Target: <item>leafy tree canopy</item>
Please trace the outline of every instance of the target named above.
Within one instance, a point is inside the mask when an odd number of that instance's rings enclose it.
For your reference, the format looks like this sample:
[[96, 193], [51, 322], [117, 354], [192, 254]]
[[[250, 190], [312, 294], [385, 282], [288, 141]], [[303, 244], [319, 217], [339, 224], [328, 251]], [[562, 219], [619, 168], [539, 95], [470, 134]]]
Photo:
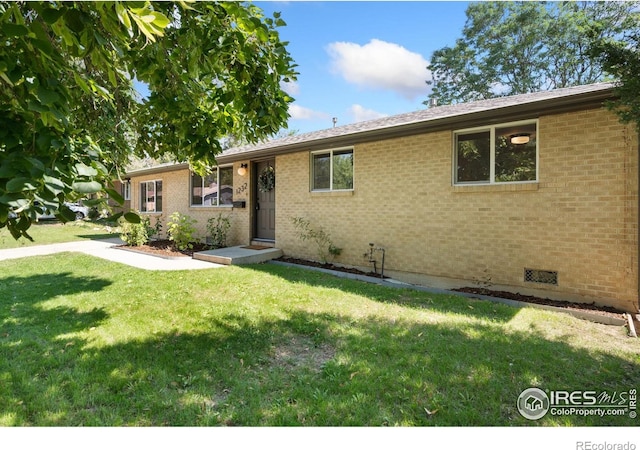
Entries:
[[635, 122], [640, 133], [640, 83], [640, 10], [636, 10], [625, 19], [624, 31], [621, 35], [613, 37], [603, 35], [600, 24], [595, 24], [590, 31], [592, 38], [590, 49], [590, 54], [600, 62], [605, 70], [616, 78], [618, 100], [611, 104], [624, 123]]
[[449, 104], [579, 85], [602, 81], [606, 75], [601, 62], [590, 57], [590, 43], [595, 39], [605, 41], [622, 33], [629, 24], [627, 18], [638, 9], [638, 2], [526, 2], [480, 2], [470, 4], [466, 11], [467, 19], [461, 35], [453, 47], [445, 47], [437, 50], [433, 53], [429, 67], [433, 76], [433, 81], [427, 81], [432, 87], [430, 98], [435, 98], [440, 104]]
[[[27, 230], [42, 209], [57, 213], [60, 218], [71, 220], [73, 216], [63, 203], [91, 194], [121, 199], [111, 184], [132, 156], [161, 158], [168, 154], [175, 160], [189, 162], [199, 170], [215, 164], [215, 156], [221, 149], [219, 138], [231, 135], [253, 142], [276, 133], [287, 121], [290, 98], [281, 88], [281, 83], [296, 78], [295, 65], [277, 31], [284, 23], [277, 14], [267, 19], [258, 7], [234, 2], [179, 3], [167, 2], [71, 2], [43, 1], [39, 2], [0, 2], [0, 228], [7, 226], [15, 238], [28, 237]], [[148, 84], [150, 95], [141, 99], [133, 87], [135, 79]]]

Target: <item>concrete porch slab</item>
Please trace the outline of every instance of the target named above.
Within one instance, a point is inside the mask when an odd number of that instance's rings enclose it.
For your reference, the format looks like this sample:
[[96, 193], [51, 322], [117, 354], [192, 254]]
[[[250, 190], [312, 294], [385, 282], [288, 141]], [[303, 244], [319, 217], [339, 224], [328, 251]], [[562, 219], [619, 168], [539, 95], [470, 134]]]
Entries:
[[236, 246], [198, 252], [193, 253], [193, 258], [195, 259], [227, 265], [255, 264], [264, 262], [281, 257], [283, 254], [282, 250], [275, 248], [264, 247], [256, 249], [257, 246]]

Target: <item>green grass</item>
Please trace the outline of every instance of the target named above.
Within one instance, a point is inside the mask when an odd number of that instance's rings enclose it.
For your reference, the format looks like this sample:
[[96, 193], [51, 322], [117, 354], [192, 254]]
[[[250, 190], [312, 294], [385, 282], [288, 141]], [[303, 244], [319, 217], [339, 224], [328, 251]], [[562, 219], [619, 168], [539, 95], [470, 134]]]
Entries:
[[639, 422], [628, 417], [547, 416], [535, 423], [522, 418], [516, 408], [517, 397], [525, 388], [560, 389], [626, 390], [640, 386], [640, 341], [626, 337], [624, 328], [593, 324], [567, 315], [401, 289], [386, 288], [309, 271], [267, 264], [185, 272], [145, 271], [83, 255], [68, 253], [0, 262], [0, 426], [180, 426], [242, 425], [247, 426], [305, 426], [609, 425], [634, 426]]
[[18, 248], [28, 246], [49, 244], [91, 239], [101, 239], [120, 236], [116, 232], [117, 229], [102, 223], [97, 222], [81, 221], [69, 222], [64, 224], [57, 221], [41, 221], [34, 224], [29, 228], [28, 233], [34, 240], [33, 242], [23, 238], [16, 241], [5, 227], [0, 230], [0, 249]]

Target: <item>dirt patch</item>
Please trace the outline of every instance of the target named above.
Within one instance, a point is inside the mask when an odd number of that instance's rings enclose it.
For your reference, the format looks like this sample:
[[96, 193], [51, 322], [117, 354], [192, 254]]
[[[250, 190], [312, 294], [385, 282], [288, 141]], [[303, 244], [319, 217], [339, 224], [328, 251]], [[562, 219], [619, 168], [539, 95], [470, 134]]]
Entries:
[[504, 291], [491, 290], [486, 288], [470, 287], [464, 287], [457, 289], [453, 289], [453, 291], [475, 294], [507, 299], [523, 302], [557, 307], [572, 310], [585, 311], [605, 316], [625, 319], [625, 313], [614, 308], [603, 306], [598, 306], [592, 303], [576, 303], [565, 301], [552, 300], [547, 298], [543, 298]]
[[326, 363], [335, 357], [336, 352], [334, 348], [327, 344], [316, 344], [309, 337], [297, 335], [289, 335], [273, 348], [273, 364], [279, 367], [284, 367], [291, 369], [308, 368], [315, 372], [320, 372]]
[[166, 258], [187, 257], [192, 257], [194, 252], [208, 250], [209, 248], [206, 244], [198, 243], [192, 243], [193, 247], [192, 249], [181, 251], [176, 248], [173, 241], [167, 240], [156, 240], [154, 241], [150, 241], [147, 245], [135, 246], [122, 245], [118, 247], [125, 249], [153, 255]]

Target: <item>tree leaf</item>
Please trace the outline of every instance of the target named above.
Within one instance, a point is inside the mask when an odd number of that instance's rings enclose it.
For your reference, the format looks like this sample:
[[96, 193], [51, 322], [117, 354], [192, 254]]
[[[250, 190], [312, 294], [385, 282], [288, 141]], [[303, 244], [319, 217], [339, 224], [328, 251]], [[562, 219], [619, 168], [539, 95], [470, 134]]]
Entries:
[[98, 174], [97, 170], [92, 167], [86, 165], [82, 163], [79, 163], [75, 165], [76, 170], [79, 176], [83, 176], [92, 177], [97, 175]]
[[66, 187], [64, 183], [60, 180], [54, 177], [49, 176], [44, 174], [43, 178], [46, 188], [55, 195], [64, 192], [65, 187]]
[[124, 199], [121, 194], [117, 192], [117, 191], [111, 188], [105, 188], [105, 192], [109, 195], [109, 197], [120, 205], [124, 204]]
[[6, 187], [6, 191], [10, 193], [16, 193], [26, 191], [32, 191], [37, 189], [36, 185], [35, 185], [33, 180], [25, 177], [18, 177], [7, 182]]
[[79, 182], [74, 182], [72, 185], [72, 189], [76, 192], [83, 194], [90, 194], [98, 192], [102, 190], [102, 184], [96, 181], [81, 181]]
[[124, 25], [129, 32], [130, 37], [132, 35], [131, 30], [132, 32], [132, 25], [130, 20], [129, 15], [126, 9], [120, 2], [116, 2], [115, 4], [116, 8], [116, 13], [120, 22]]
[[123, 215], [122, 211], [113, 215], [108, 216], [105, 220], [108, 222], [117, 222]]
[[76, 213], [69, 208], [65, 204], [61, 205], [59, 209], [58, 214], [56, 214], [56, 217], [60, 218], [63, 222], [70, 222], [75, 221], [76, 217]]
[[48, 24], [52, 24], [56, 22], [64, 13], [64, 11], [59, 9], [49, 8], [42, 10], [41, 15], [44, 21]]
[[2, 28], [3, 34], [9, 37], [19, 37], [27, 35], [29, 31], [27, 27], [23, 25], [20, 25], [8, 22], [2, 23]]
[[37, 97], [43, 105], [52, 105], [60, 100], [60, 96], [57, 92], [48, 89], [41, 85], [37, 88]]
[[128, 212], [123, 214], [126, 221], [132, 223], [137, 224], [141, 222], [141, 219], [139, 215], [133, 212]]
[[23, 232], [30, 228], [31, 224], [31, 222], [27, 217], [23, 216], [21, 216], [19, 221], [17, 222], [16, 227], [16, 228], [22, 232]]

